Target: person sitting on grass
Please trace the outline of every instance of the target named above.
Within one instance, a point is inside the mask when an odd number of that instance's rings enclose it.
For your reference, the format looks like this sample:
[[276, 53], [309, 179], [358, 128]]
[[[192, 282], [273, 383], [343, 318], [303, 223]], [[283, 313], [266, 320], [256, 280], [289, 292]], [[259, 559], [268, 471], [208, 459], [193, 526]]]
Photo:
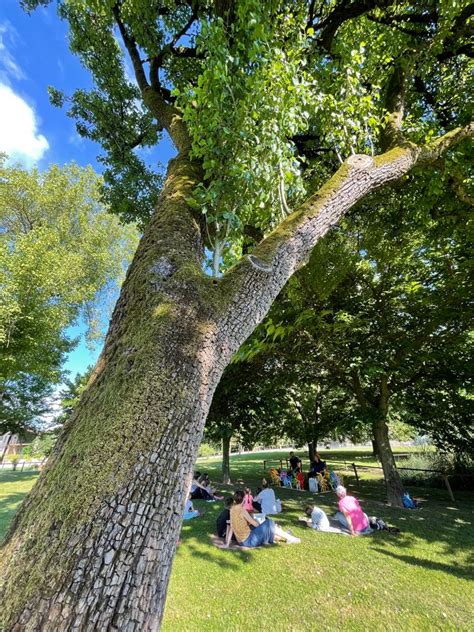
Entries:
[[261, 512], [265, 514], [273, 514], [281, 512], [281, 504], [280, 500], [276, 499], [275, 493], [273, 489], [269, 487], [269, 485], [265, 478], [262, 481], [262, 489], [256, 497], [255, 501], [260, 504]]
[[207, 493], [211, 495], [213, 499], [220, 500], [221, 500], [225, 497], [217, 495], [211, 485], [210, 479], [207, 473], [206, 473], [201, 476], [201, 477], [199, 482], [203, 485]]
[[202, 477], [200, 472], [195, 472], [193, 478], [191, 486], [190, 497], [192, 500], [201, 499], [208, 501], [214, 501], [217, 499], [221, 499], [224, 497], [215, 497], [210, 486], [208, 479], [207, 480], [208, 484], [207, 488], [202, 482]]
[[271, 520], [267, 518], [260, 524], [243, 508], [244, 492], [238, 489], [234, 494], [234, 503], [230, 509], [230, 528], [227, 533], [225, 548], [229, 546], [232, 536], [235, 535], [237, 542], [242, 546], [254, 548], [263, 545], [272, 544], [275, 539], [284, 539], [287, 543], [295, 544], [300, 543], [300, 539], [284, 531]]
[[322, 460], [320, 455], [319, 452], [316, 452], [314, 458], [315, 459], [311, 462], [311, 466], [310, 471], [313, 473], [317, 473], [315, 474], [322, 473], [327, 467], [326, 462]]
[[316, 506], [307, 506], [305, 509], [305, 513], [311, 520], [311, 528], [322, 531], [326, 531], [330, 529], [330, 525], [329, 520], [325, 512], [320, 508]]
[[201, 472], [195, 472], [193, 478], [191, 486], [190, 494], [190, 498], [193, 500], [199, 499], [208, 500], [214, 500], [213, 495], [208, 492], [205, 487], [200, 481], [201, 477]]
[[183, 520], [188, 520], [199, 516], [200, 512], [199, 511], [194, 509], [192, 502], [189, 496], [188, 497], [185, 504], [185, 510], [183, 516]]
[[353, 536], [364, 533], [370, 533], [371, 531], [367, 515], [363, 512], [358, 500], [354, 496], [348, 495], [346, 489], [342, 485], [338, 485], [335, 491], [339, 499], [338, 504], [339, 510], [335, 516], [342, 526], [349, 530]]
[[244, 491], [245, 493], [243, 505], [246, 510], [250, 513], [256, 512], [259, 513], [262, 511], [260, 503], [253, 498], [252, 491], [249, 487], [246, 487]]
[[217, 534], [220, 538], [226, 539], [227, 529], [230, 523], [230, 509], [234, 502], [233, 497], [227, 497], [224, 501], [224, 508], [217, 518], [216, 523], [216, 528]]

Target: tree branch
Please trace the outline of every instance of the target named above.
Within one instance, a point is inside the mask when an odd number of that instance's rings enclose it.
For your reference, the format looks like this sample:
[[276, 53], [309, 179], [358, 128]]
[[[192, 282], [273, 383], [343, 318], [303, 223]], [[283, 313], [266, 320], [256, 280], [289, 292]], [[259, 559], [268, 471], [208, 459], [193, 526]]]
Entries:
[[385, 108], [390, 114], [389, 118], [386, 125], [382, 130], [380, 139], [382, 150], [385, 151], [398, 145], [402, 145], [405, 141], [404, 137], [401, 131], [404, 111], [405, 97], [405, 73], [401, 61], [397, 61], [395, 65], [393, 72], [390, 78], [386, 89], [385, 102]]
[[330, 14], [314, 27], [320, 32], [316, 42], [319, 46], [328, 52], [331, 51], [332, 42], [338, 29], [347, 21], [361, 16], [371, 11], [376, 8], [385, 8], [394, 4], [396, 0], [361, 0], [354, 2], [347, 0], [343, 0], [337, 4]]
[[112, 9], [115, 20], [117, 24], [123, 41], [132, 62], [136, 79], [142, 95], [143, 101], [158, 122], [158, 124], [166, 129], [179, 152], [188, 153], [191, 146], [191, 142], [185, 124], [182, 119], [182, 116], [178, 109], [166, 103], [160, 90], [148, 83], [138, 49], [136, 42], [132, 36], [128, 33], [125, 25], [122, 21], [118, 3]]
[[251, 333], [256, 323], [262, 320], [276, 297], [292, 274], [307, 262], [315, 245], [353, 206], [381, 187], [400, 178], [411, 171], [415, 166], [432, 163], [461, 140], [474, 136], [474, 123], [462, 128], [454, 129], [431, 143], [421, 147], [411, 143], [405, 143], [375, 158], [364, 155], [352, 155], [324, 186], [288, 217], [253, 250], [252, 259], [244, 257], [222, 277], [218, 289], [222, 298], [220, 309], [225, 312], [221, 321], [222, 351], [225, 355], [235, 353], [240, 345], [241, 340]]

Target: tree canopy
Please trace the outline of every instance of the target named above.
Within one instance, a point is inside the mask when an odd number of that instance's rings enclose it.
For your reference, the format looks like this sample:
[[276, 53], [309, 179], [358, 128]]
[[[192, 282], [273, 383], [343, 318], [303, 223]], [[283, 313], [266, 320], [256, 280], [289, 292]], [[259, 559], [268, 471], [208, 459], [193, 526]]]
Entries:
[[[457, 182], [444, 175], [443, 164], [427, 175], [413, 176], [403, 189], [397, 188], [372, 196], [317, 245], [307, 266], [292, 278], [270, 311], [269, 315], [239, 352], [238, 358], [258, 357], [260, 353], [282, 357], [287, 364], [299, 367], [299, 385], [306, 381], [336, 392], [342, 389], [349, 398], [349, 409], [354, 425], [359, 421], [373, 422], [380, 414], [382, 393], [387, 408], [384, 416], [404, 421], [420, 432], [427, 432], [445, 448], [469, 450], [473, 442], [468, 410], [472, 412], [472, 338], [470, 333], [473, 316], [471, 300], [473, 283], [469, 248], [473, 239], [468, 187], [456, 192]], [[471, 162], [467, 159], [456, 166], [467, 184]], [[344, 406], [341, 402], [338, 416], [344, 417]]]
[[[92, 74], [95, 87], [66, 96], [55, 88], [50, 91], [55, 105], [67, 104], [69, 115], [76, 120], [79, 134], [102, 143], [105, 177], [113, 209], [124, 217], [147, 221], [157, 199], [159, 177], [137, 157], [136, 148], [154, 146], [167, 130], [179, 151], [187, 148], [202, 170], [202, 179], [194, 193], [195, 211], [207, 221], [207, 244], [227, 266], [236, 260], [247, 225], [265, 232], [274, 227], [292, 207], [323, 182], [343, 159], [355, 152], [370, 153], [391, 145], [402, 135], [418, 144], [451, 127], [469, 123], [469, 109], [458, 85], [469, 86], [469, 58], [472, 52], [467, 29], [473, 7], [465, 0], [457, 2], [426, 0], [422, 2], [285, 2], [184, 0], [178, 2], [59, 0], [59, 15], [69, 23], [71, 47]], [[27, 10], [49, 1], [24, 0]]]

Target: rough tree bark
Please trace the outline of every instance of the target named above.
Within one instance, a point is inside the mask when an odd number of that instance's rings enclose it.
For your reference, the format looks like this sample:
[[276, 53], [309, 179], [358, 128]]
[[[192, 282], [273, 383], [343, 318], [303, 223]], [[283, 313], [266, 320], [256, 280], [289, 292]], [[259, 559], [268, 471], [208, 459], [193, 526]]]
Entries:
[[388, 428], [385, 417], [381, 416], [373, 423], [373, 432], [376, 439], [378, 450], [378, 457], [381, 462], [384, 474], [388, 504], [392, 506], [403, 507], [402, 499], [403, 495], [403, 485], [398, 471], [396, 465], [393, 453], [390, 445], [389, 438]]
[[[180, 155], [170, 163], [165, 186], [156, 212], [146, 230], [127, 275], [111, 321], [104, 348], [91, 381], [37, 483], [21, 507], [9, 531], [0, 560], [3, 580], [0, 589], [1, 629], [24, 632], [89, 630], [158, 631], [164, 608], [167, 587], [186, 496], [212, 395], [227, 362], [265, 315], [288, 278], [307, 261], [315, 244], [353, 205], [379, 187], [406, 174], [416, 163], [438, 157], [441, 151], [466, 135], [466, 130], [456, 130], [427, 148], [399, 147], [374, 160], [366, 156], [352, 156], [324, 186], [255, 248], [251, 257], [245, 257], [218, 281], [203, 274], [201, 233], [187, 201], [201, 173], [185, 156], [186, 138], [181, 142]], [[169, 127], [178, 124], [173, 114]]]
[[222, 438], [222, 447], [223, 451], [222, 460], [222, 482], [225, 484], [231, 484], [230, 469], [230, 449], [231, 435], [225, 434]]

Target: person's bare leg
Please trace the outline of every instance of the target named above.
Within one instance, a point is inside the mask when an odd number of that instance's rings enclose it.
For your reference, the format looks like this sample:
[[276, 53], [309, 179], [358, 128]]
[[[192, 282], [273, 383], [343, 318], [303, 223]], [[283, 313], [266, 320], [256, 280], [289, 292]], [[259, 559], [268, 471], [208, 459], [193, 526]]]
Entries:
[[279, 526], [275, 525], [275, 530], [274, 532], [275, 540], [279, 541], [280, 540], [284, 540], [289, 544], [296, 544], [301, 542], [302, 541], [298, 538], [281, 529]]

